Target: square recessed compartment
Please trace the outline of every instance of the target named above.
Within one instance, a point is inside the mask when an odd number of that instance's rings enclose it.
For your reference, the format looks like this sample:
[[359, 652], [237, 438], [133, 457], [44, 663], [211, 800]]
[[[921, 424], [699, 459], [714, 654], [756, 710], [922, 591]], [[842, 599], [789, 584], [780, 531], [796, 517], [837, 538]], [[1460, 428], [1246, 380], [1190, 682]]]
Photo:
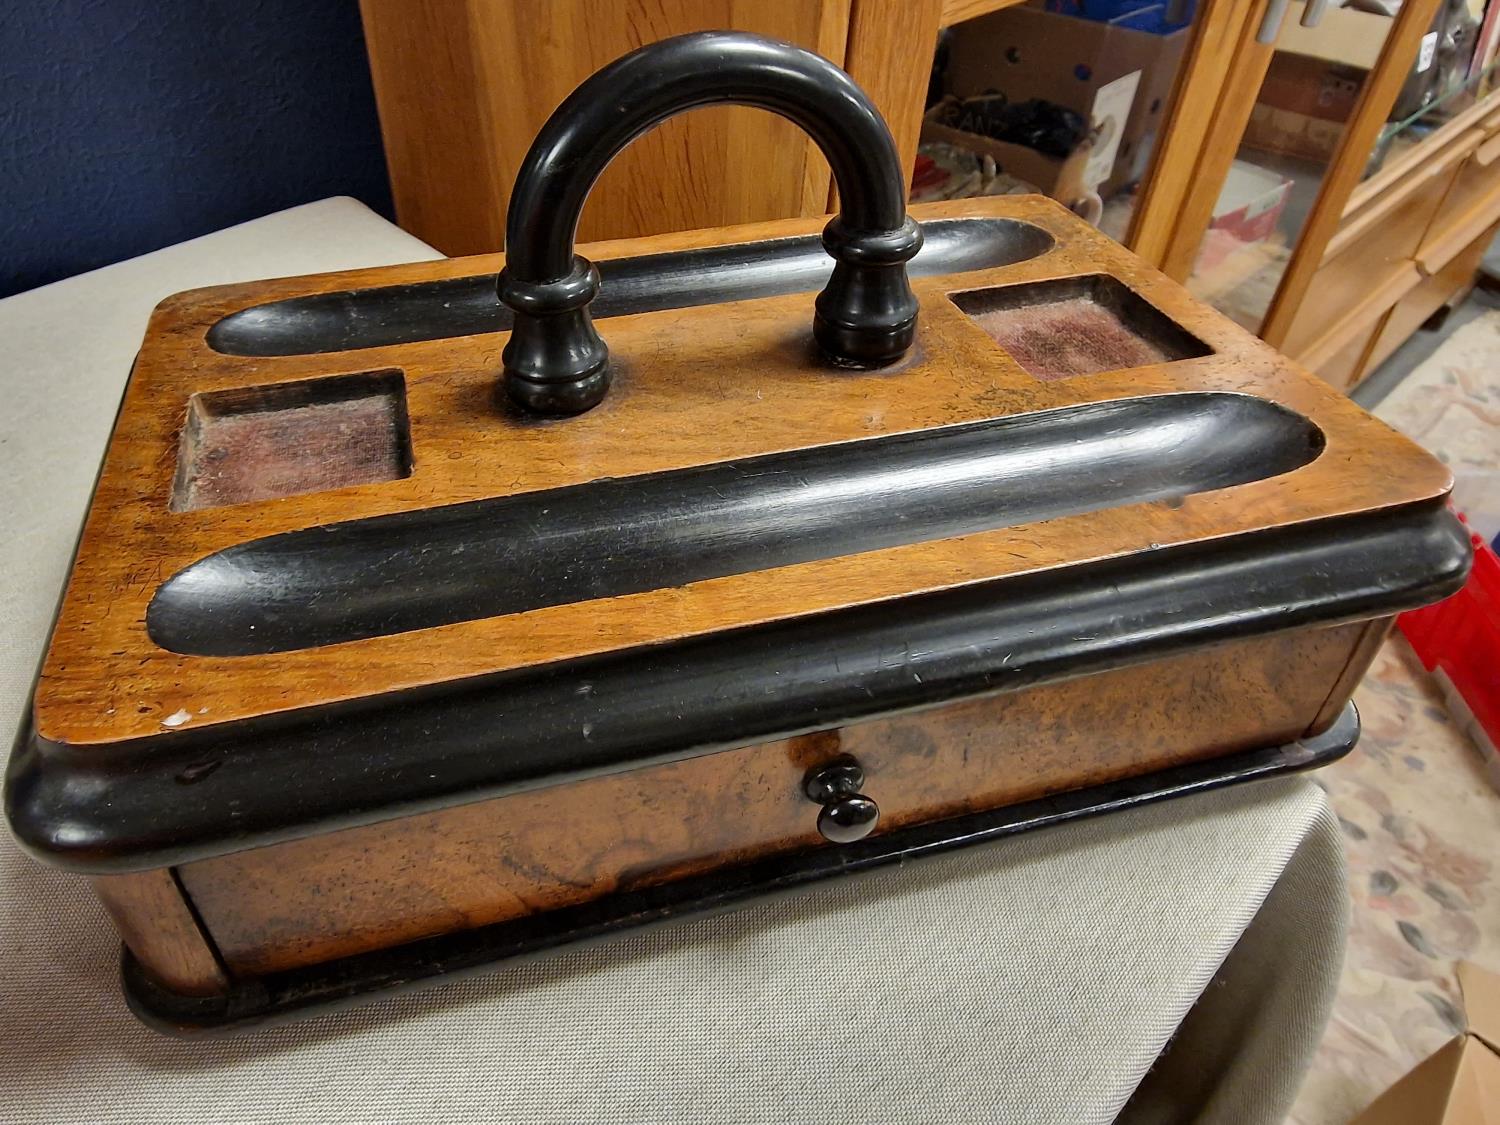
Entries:
[[1092, 275], [953, 293], [949, 298], [1002, 346], [1028, 373], [1044, 381], [1212, 355], [1211, 349], [1111, 275]]
[[172, 511], [184, 511], [263, 500], [407, 477], [411, 474], [412, 460], [404, 377], [400, 371], [391, 369], [200, 393], [191, 396], [181, 440], [171, 502]]

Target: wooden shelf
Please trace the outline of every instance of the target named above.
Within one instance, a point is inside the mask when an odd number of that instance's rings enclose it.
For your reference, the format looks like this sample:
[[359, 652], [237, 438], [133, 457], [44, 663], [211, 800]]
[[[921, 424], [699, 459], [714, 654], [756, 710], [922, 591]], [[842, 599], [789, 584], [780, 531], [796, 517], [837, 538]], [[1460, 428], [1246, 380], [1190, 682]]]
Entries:
[[1336, 257], [1349, 246], [1375, 232], [1414, 194], [1432, 189], [1442, 181], [1439, 191], [1445, 192], [1457, 168], [1479, 146], [1482, 135], [1477, 128], [1457, 133], [1457, 139], [1450, 143], [1446, 139], [1440, 151], [1429, 150], [1429, 158], [1391, 181], [1362, 208], [1346, 207], [1337, 231], [1329, 241], [1324, 253], [1324, 262]]
[[940, 21], [944, 27], [982, 16], [1001, 9], [1018, 5], [1025, 0], [943, 0]]
[[1360, 183], [1351, 194], [1343, 210], [1345, 217], [1357, 212], [1372, 200], [1391, 190], [1410, 174], [1431, 164], [1445, 148], [1473, 128], [1478, 127], [1488, 131], [1500, 126], [1500, 89], [1473, 106], [1456, 115], [1426, 138], [1385, 166], [1373, 176]]

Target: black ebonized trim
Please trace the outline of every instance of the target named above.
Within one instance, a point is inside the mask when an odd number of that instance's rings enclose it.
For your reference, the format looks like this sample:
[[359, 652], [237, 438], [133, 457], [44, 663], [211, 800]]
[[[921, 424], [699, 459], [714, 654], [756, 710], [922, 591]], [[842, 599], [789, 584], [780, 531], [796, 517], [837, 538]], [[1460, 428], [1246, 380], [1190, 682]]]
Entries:
[[650, 888], [621, 892], [593, 903], [426, 940], [290, 972], [237, 982], [225, 997], [199, 998], [172, 993], [156, 985], [127, 951], [123, 954], [122, 975], [129, 1006], [138, 1017], [158, 1031], [179, 1036], [231, 1033], [344, 1008], [385, 995], [411, 991], [633, 932], [641, 928], [686, 920], [810, 888], [830, 877], [873, 873], [891, 865], [1004, 838], [1028, 830], [1328, 764], [1350, 751], [1359, 737], [1359, 718], [1351, 702], [1328, 731], [1285, 746], [1253, 750], [976, 814], [931, 822], [851, 843], [780, 856]]
[[1088, 512], [1112, 506], [1181, 497], [1283, 474], [1311, 462], [1323, 448], [1323, 436], [1307, 419], [1261, 398], [1200, 391], [1093, 403], [967, 424], [324, 525], [245, 542], [193, 563], [162, 584], [147, 610], [148, 633], [159, 646], [182, 653], [235, 656], [282, 652], [611, 597]]
[[[508, 331], [511, 327], [510, 311], [498, 301], [493, 274], [298, 296], [249, 307], [222, 318], [207, 331], [207, 344], [221, 354], [267, 357], [337, 352]], [[596, 319], [819, 290], [828, 280], [834, 264], [816, 235], [807, 235], [608, 260], [597, 263], [602, 288], [589, 310]], [[989, 269], [1030, 260], [1052, 250], [1055, 239], [1040, 227], [1013, 219], [975, 217], [931, 220], [922, 224], [925, 244], [908, 266], [911, 276], [936, 276]]]
[[74, 751], [22, 732], [6, 778], [6, 812], [21, 843], [48, 863], [92, 873], [171, 865], [351, 826], [833, 727], [877, 716], [1008, 691], [1153, 660], [1209, 644], [1302, 627], [1378, 617], [1437, 600], [1461, 587], [1472, 552], [1463, 526], [1438, 503], [1364, 517], [1322, 522], [970, 586], [759, 627], [376, 697], [361, 701]]

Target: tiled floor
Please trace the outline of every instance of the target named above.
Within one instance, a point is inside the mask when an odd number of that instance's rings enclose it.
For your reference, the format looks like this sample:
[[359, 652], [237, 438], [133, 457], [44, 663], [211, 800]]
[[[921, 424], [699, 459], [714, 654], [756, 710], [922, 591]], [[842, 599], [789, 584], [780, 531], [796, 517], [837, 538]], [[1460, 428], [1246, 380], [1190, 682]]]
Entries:
[[[1461, 997], [1453, 973], [1458, 959], [1500, 970], [1500, 795], [1489, 784], [1477, 749], [1449, 717], [1440, 692], [1399, 636], [1388, 643], [1356, 697], [1364, 723], [1364, 737], [1353, 755], [1319, 774], [1343, 823], [1348, 846], [1353, 913], [1351, 938], [1334, 1018], [1292, 1116], [1295, 1125], [1338, 1125], [1349, 1120], [1414, 1064], [1444, 1043], [1460, 1026]], [[1466, 303], [1439, 333], [1420, 333], [1374, 379], [1365, 396], [1388, 392], [1375, 412], [1445, 458], [1463, 482], [1500, 471], [1500, 316], [1495, 298], [1480, 294]]]

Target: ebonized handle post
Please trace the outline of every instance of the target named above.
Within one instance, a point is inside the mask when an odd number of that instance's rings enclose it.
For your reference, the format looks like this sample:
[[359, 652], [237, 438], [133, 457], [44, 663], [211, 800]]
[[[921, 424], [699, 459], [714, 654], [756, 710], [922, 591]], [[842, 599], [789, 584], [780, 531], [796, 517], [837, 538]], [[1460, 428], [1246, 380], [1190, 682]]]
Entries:
[[588, 307], [600, 285], [594, 265], [573, 252], [576, 228], [587, 193], [610, 160], [635, 138], [671, 116], [699, 106], [722, 103], [751, 105], [778, 113], [802, 127], [827, 155], [838, 186], [843, 211], [824, 228], [823, 244], [836, 263], [831, 279], [815, 301], [814, 338], [834, 362], [861, 367], [883, 366], [901, 357], [913, 342], [918, 305], [907, 279], [905, 264], [921, 248], [921, 228], [905, 213], [906, 184], [891, 133], [866, 94], [842, 71], [822, 57], [789, 44], [745, 33], [713, 31], [680, 36], [643, 47], [595, 73], [561, 104], [541, 130], [521, 167], [511, 198], [507, 222], [507, 264], [496, 282], [500, 299], [515, 312], [512, 335], [503, 353], [505, 390], [516, 403], [538, 414], [563, 415], [583, 412], [601, 401], [609, 386], [608, 349], [593, 326]]

